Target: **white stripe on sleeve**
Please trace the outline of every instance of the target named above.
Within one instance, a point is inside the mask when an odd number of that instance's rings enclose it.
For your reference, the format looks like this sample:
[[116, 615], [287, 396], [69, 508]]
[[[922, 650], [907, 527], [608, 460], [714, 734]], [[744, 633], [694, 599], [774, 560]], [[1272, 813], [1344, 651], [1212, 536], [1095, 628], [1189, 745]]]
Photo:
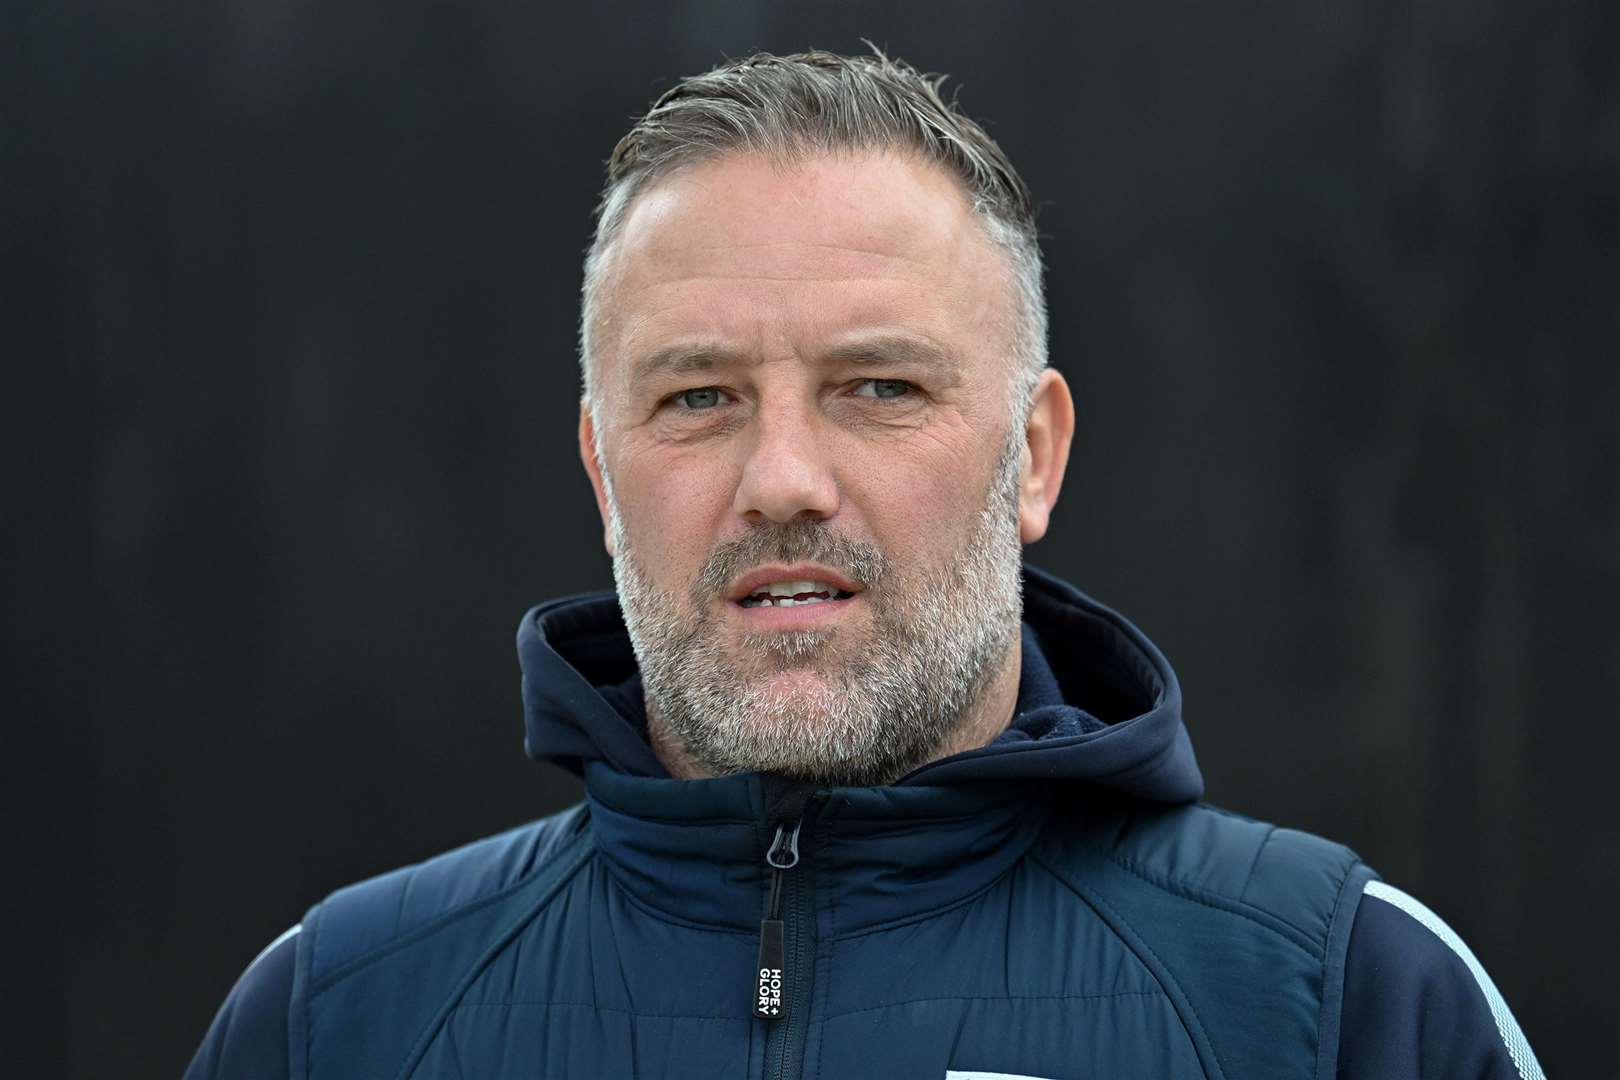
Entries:
[[293, 926], [278, 936], [269, 944], [262, 949], [247, 966], [244, 970], [244, 975], [258, 964], [277, 947], [299, 933], [301, 929], [301, 923]]
[[1427, 907], [1411, 896], [1380, 881], [1369, 881], [1363, 894], [1375, 897], [1400, 909], [1431, 931], [1463, 961], [1484, 995], [1501, 1038], [1522, 1080], [1545, 1080], [1544, 1074], [1521, 1029], [1502, 996], [1471, 950], [1449, 926]]

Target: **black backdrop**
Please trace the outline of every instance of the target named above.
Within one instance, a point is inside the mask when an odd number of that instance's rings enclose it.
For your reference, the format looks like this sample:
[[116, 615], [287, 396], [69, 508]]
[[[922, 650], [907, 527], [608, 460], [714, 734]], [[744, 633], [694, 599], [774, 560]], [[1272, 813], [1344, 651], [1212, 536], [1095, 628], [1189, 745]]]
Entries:
[[576, 268], [603, 160], [627, 121], [676, 76], [755, 49], [856, 48], [864, 35], [926, 69], [950, 72], [1043, 200], [1056, 361], [1074, 385], [1082, 424], [1053, 533], [1032, 556], [1135, 617], [1177, 663], [1213, 801], [1345, 840], [1447, 918], [1482, 956], [1554, 1075], [1618, 1077], [1620, 845], [1613, 799], [1620, 665], [1620, 7], [1481, 0], [1046, 4], [641, 3], [636, 5], [171, 0], [8, 8], [0, 43], [6, 315], [6, 647], [14, 889], [62, 937], [29, 973], [61, 1007], [24, 1042], [72, 1076], [175, 1076], [244, 962], [329, 889], [560, 807], [576, 795], [569, 778], [522, 758], [513, 629], [527, 603], [610, 581], [595, 513], [574, 455]]

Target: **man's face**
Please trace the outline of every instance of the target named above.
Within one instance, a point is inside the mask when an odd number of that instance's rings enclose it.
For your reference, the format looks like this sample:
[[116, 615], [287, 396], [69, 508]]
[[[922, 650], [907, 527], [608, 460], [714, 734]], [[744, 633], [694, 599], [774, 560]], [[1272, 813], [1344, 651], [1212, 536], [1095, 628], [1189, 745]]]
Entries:
[[[1008, 271], [952, 178], [928, 164], [882, 155], [816, 159], [787, 169], [745, 155], [727, 157], [667, 177], [637, 198], [603, 267], [594, 342], [597, 411], [582, 418], [582, 444], [608, 528], [622, 604], [646, 683], [655, 745], [696, 772], [775, 771], [835, 783], [886, 781], [940, 753], [993, 681], [1016, 678], [1020, 537], [1045, 527], [1020, 516], [1022, 428], [1012, 426]], [[592, 439], [607, 475], [596, 472]]]

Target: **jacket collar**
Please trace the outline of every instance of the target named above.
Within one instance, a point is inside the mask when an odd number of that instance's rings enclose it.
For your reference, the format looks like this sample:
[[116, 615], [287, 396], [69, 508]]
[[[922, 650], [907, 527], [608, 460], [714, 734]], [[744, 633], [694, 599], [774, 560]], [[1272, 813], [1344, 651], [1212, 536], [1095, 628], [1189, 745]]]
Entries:
[[[1079, 813], [1084, 801], [1062, 798], [1066, 792], [1102, 786], [1141, 800], [1174, 804], [1198, 798], [1203, 784], [1181, 719], [1179, 684], [1161, 653], [1128, 621], [1055, 578], [1026, 567], [1024, 649], [1016, 735], [919, 768], [890, 787], [797, 789], [807, 799], [799, 845], [825, 934], [844, 934], [948, 906], [989, 885], [1021, 858], [1052, 813]], [[595, 835], [606, 868], [634, 903], [670, 920], [753, 933], [768, 872], [764, 858], [778, 824], [782, 780], [753, 774], [687, 782], [669, 778], [648, 747], [641, 711], [613, 701], [636, 675], [636, 663], [613, 593], [543, 604], [527, 614], [519, 630], [527, 752], [584, 774]]]
[[[798, 841], [799, 865], [790, 872], [812, 876], [823, 935], [845, 935], [950, 906], [988, 887], [1026, 853], [1045, 821], [1049, 806], [1026, 786], [1002, 783], [952, 787], [910, 786], [818, 789], [809, 793]], [[775, 833], [768, 778], [753, 774], [698, 781], [633, 777], [599, 760], [585, 766], [587, 796], [598, 846], [610, 874], [638, 905], [676, 921], [753, 933], [759, 928], [759, 897], [769, 873], [765, 858]]]

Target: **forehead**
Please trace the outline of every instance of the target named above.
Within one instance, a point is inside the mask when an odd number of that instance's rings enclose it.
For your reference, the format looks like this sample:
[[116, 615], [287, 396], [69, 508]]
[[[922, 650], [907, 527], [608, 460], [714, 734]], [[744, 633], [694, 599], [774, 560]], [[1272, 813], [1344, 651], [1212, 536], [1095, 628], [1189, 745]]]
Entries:
[[684, 169], [652, 185], [632, 202], [601, 271], [593, 349], [598, 363], [664, 346], [674, 336], [720, 338], [751, 347], [768, 338], [802, 343], [872, 330], [919, 333], [956, 352], [984, 345], [1004, 323], [1008, 274], [1004, 257], [993, 247], [955, 177], [920, 159], [888, 154], [846, 154], [783, 164], [756, 156], [733, 155]]

